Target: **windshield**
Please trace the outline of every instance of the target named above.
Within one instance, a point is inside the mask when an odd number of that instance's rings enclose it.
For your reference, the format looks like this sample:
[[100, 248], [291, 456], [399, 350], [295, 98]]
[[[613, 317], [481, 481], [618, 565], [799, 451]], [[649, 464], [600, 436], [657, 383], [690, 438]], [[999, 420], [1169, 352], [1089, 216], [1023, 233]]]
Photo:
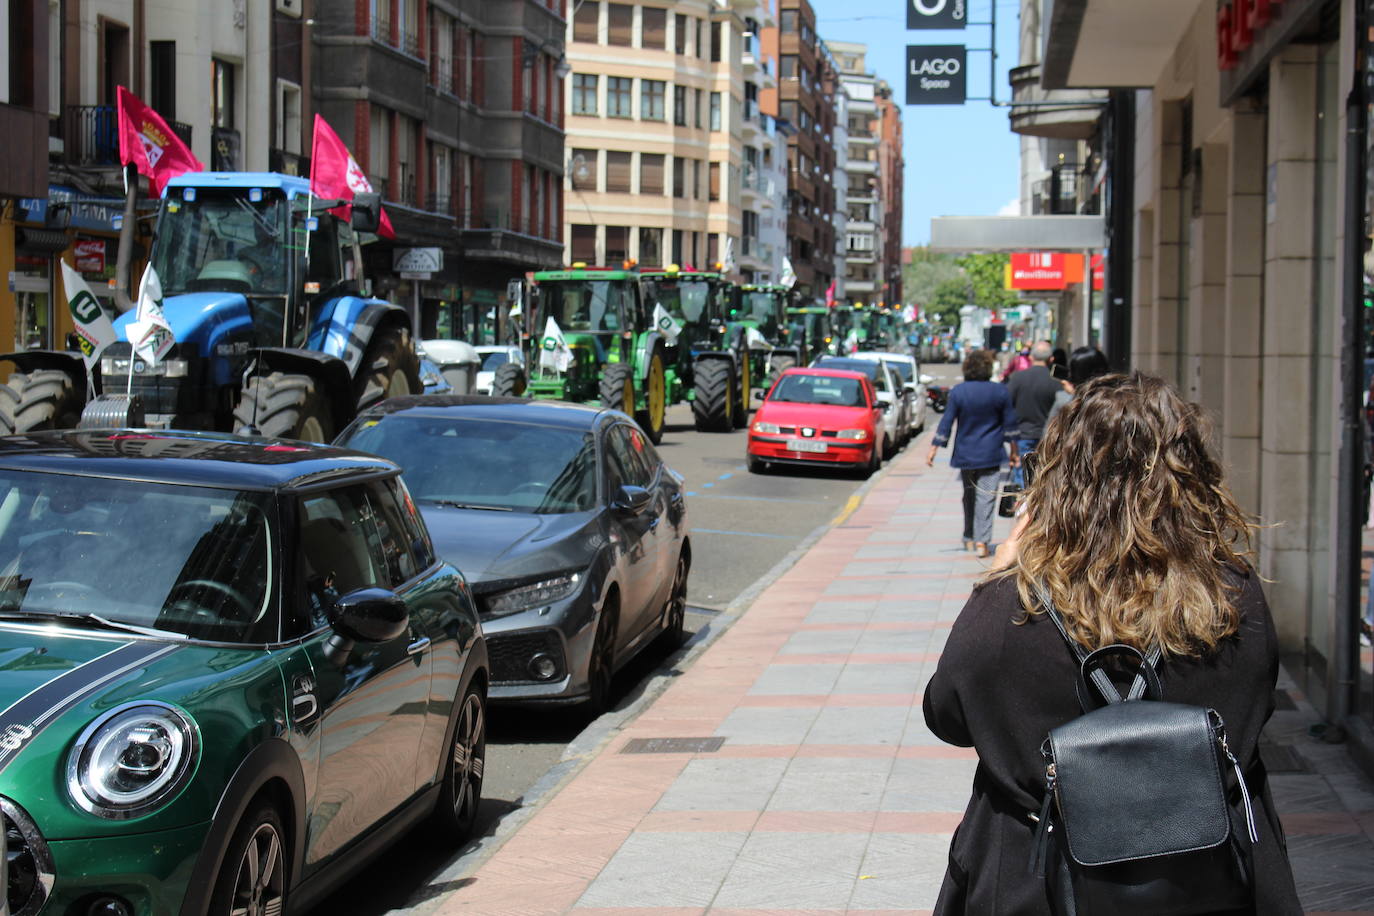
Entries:
[[771, 337], [777, 328], [778, 300], [777, 294], [770, 292], [754, 291], [746, 294], [745, 308], [747, 317], [756, 320], [767, 337]]
[[0, 477], [0, 614], [95, 614], [114, 621], [221, 641], [266, 642], [278, 638], [276, 615], [269, 613], [272, 586], [272, 531], [268, 519], [270, 495], [143, 482], [5, 470]]
[[504, 351], [485, 354], [481, 368], [482, 371], [494, 371], [502, 365], [509, 361], [509, 354]]
[[517, 422], [439, 417], [391, 415], [357, 428], [342, 445], [385, 457], [401, 465], [405, 482], [414, 499], [468, 507], [548, 514], [587, 511], [595, 505], [596, 455], [592, 433]]
[[768, 401], [855, 407], [867, 407], [861, 382], [857, 379], [798, 374], [783, 376]]
[[624, 281], [592, 280], [572, 280], [568, 281], [545, 281], [540, 284], [544, 312], [553, 318], [562, 330], [610, 333], [622, 330], [622, 317], [630, 305]]
[[709, 319], [706, 308], [710, 291], [710, 283], [704, 280], [655, 279], [644, 282], [646, 298], [651, 305], [662, 305], [672, 317], [689, 325], [699, 324]]
[[289, 220], [284, 198], [278, 193], [264, 193], [258, 203], [248, 200], [248, 189], [196, 189], [195, 201], [181, 199], [182, 188], [171, 188], [159, 219], [153, 261], [165, 294], [221, 290], [260, 294], [285, 294], [287, 282], [285, 232]]

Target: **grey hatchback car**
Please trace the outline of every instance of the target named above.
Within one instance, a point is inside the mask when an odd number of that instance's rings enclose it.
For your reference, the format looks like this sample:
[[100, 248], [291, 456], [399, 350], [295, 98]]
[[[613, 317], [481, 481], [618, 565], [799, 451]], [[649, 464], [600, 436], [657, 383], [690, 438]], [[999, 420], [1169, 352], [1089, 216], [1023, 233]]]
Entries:
[[476, 597], [490, 659], [492, 702], [547, 703], [587, 702], [594, 712], [608, 707], [613, 673], [650, 644], [674, 648], [683, 642], [691, 545], [682, 477], [666, 465], [635, 421], [615, 410], [517, 398], [462, 396], [413, 396], [390, 399], [364, 411], [336, 442], [396, 461], [432, 536], [437, 553], [464, 573]]

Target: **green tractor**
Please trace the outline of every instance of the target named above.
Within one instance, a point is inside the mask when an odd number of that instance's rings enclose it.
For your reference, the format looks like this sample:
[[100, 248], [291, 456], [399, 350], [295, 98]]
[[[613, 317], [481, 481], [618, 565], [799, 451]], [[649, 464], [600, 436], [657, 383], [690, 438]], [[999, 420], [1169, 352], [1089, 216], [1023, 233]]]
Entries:
[[685, 270], [672, 265], [664, 269], [641, 272], [646, 306], [652, 314], [651, 320], [661, 337], [668, 371], [667, 396], [669, 404], [690, 401], [697, 430], [726, 432], [746, 425], [750, 403], [750, 368], [744, 328], [731, 325], [728, 312], [738, 298], [735, 285], [720, 272]]
[[642, 298], [639, 273], [632, 268], [602, 268], [577, 264], [567, 269], [534, 272], [530, 280], [531, 317], [526, 369], [510, 362], [500, 367], [493, 380], [492, 394], [599, 404], [620, 410], [635, 418], [652, 442], [661, 443], [667, 394], [667, 346], [663, 335], [651, 327]]
[[789, 288], [781, 285], [750, 285], [740, 286], [740, 305], [736, 321], [745, 328], [756, 387], [766, 393], [780, 374], [787, 369], [803, 363], [803, 353], [799, 340], [794, 340], [789, 320], [789, 308], [793, 295]]
[[899, 313], [895, 310], [882, 304], [863, 309], [860, 327], [859, 345], [861, 349], [886, 352], [905, 347]]
[[821, 306], [806, 306], [788, 307], [787, 312], [789, 331], [788, 337], [799, 353], [801, 363], [808, 366], [817, 356], [834, 354], [833, 341], [834, 337], [832, 309]]

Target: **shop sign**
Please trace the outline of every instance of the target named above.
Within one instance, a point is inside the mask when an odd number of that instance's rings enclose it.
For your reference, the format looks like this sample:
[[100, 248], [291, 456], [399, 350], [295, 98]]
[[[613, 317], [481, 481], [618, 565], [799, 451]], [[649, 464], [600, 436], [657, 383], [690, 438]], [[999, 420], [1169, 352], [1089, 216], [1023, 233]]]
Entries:
[[89, 273], [104, 274], [106, 266], [106, 240], [78, 239], [73, 246], [73, 257], [75, 269], [82, 273]]
[[907, 29], [912, 30], [937, 30], [964, 29], [967, 21], [967, 0], [904, 0], [907, 8]]
[[966, 101], [966, 48], [962, 45], [907, 46], [907, 105], [962, 104]]
[[443, 267], [443, 249], [436, 247], [427, 248], [410, 248], [396, 249], [393, 253], [393, 270], [399, 273], [423, 273], [428, 274], [440, 272]]
[[18, 221], [33, 224], [47, 224], [50, 211], [60, 205], [65, 212], [65, 225], [71, 228], [111, 232], [115, 231], [113, 223], [116, 217], [122, 215], [123, 201], [108, 198], [96, 199], [81, 196], [75, 189], [51, 185], [48, 198], [23, 198], [18, 201]]
[[1103, 291], [1105, 282], [1105, 256], [1102, 254], [1094, 254], [1090, 261], [1092, 277], [1092, 287], [1094, 291]]
[[1082, 254], [1051, 252], [1020, 252], [1011, 254], [1005, 276], [1005, 288], [1012, 290], [1040, 290], [1044, 291], [1063, 290], [1084, 281], [1084, 259]]

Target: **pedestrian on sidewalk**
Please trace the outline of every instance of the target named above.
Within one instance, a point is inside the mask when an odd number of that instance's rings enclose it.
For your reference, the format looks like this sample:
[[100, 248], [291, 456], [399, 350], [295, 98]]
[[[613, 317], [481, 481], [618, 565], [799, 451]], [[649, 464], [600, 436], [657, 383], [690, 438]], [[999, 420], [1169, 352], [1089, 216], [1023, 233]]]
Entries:
[[991, 542], [995, 502], [1004, 446], [1012, 468], [1019, 464], [1014, 438], [1018, 424], [1005, 386], [990, 381], [994, 366], [993, 354], [985, 350], [974, 350], [965, 358], [962, 368], [965, 381], [953, 387], [927, 457], [927, 466], [933, 466], [938, 449], [949, 443], [951, 434], [957, 424], [950, 464], [961, 471], [964, 516], [963, 545], [965, 550], [973, 549], [979, 557], [987, 556]]
[[1047, 341], [1037, 341], [1030, 351], [1031, 366], [1010, 376], [1007, 386], [1019, 423], [1017, 446], [1021, 461], [1021, 475], [1017, 482], [1028, 488], [1032, 482], [1035, 462], [1034, 453], [1042, 438], [1046, 420], [1058, 393], [1062, 390], [1059, 381], [1052, 376], [1049, 367], [1053, 354], [1053, 346]]
[[999, 550], [993, 574], [977, 587], [955, 622], [935, 673], [924, 692], [924, 714], [929, 728], [946, 743], [975, 748], [979, 759], [970, 802], [953, 842], [935, 914], [1050, 914], [1046, 883], [1029, 872], [1035, 826], [1032, 817], [1044, 800], [1045, 763], [1040, 748], [1050, 730], [1082, 714], [1075, 686], [1080, 665], [1033, 595], [1043, 584], [1073, 639], [1089, 650], [1113, 644], [1164, 651], [1159, 671], [1168, 700], [1218, 710], [1252, 793], [1260, 840], [1251, 851], [1255, 914], [1301, 914], [1285, 843], [1258, 751], [1260, 731], [1272, 713], [1278, 667], [1277, 636], [1259, 577], [1246, 561], [1253, 530], [1224, 481], [1205, 413], [1158, 379], [1137, 374], [1103, 376], [1086, 384], [1046, 431], [1043, 461], [1013, 535]]
[[[1067, 357], [1067, 378], [1058, 379], [1062, 390], [1058, 391], [1046, 420], [1046, 424], [1071, 400], [1077, 388], [1093, 378], [1106, 374], [1110, 369], [1109, 362], [1101, 350], [1092, 346], [1075, 348], [1071, 356]], [[1065, 365], [1056, 361], [1055, 365]]]

